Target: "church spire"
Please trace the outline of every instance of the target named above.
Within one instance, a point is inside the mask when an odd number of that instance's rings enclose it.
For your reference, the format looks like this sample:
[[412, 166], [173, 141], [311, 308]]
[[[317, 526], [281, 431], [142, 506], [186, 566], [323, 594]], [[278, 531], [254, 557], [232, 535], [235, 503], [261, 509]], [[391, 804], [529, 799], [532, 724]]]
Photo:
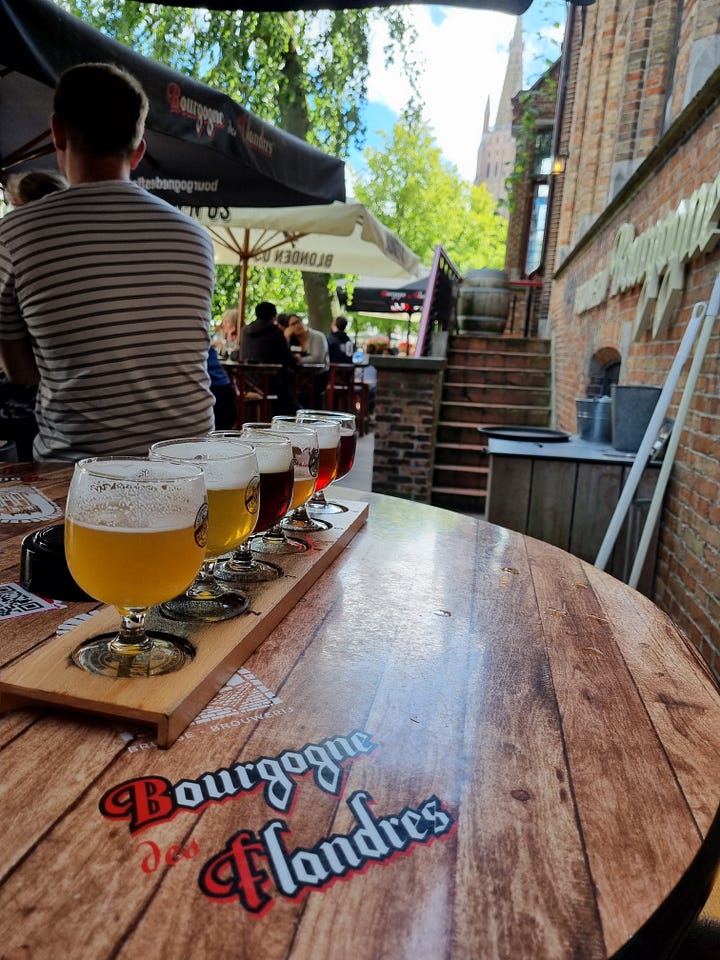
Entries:
[[515, 31], [509, 46], [508, 64], [505, 76], [494, 129], [510, 129], [512, 122], [512, 107], [511, 100], [523, 87], [523, 56], [522, 17], [516, 18]]
[[[485, 111], [483, 131], [477, 157], [475, 185], [485, 184], [489, 192], [499, 204], [506, 204], [507, 198], [506, 180], [512, 172], [515, 160], [516, 144], [512, 132], [512, 98], [522, 90], [523, 76], [523, 57], [522, 20], [518, 17], [515, 23], [514, 34], [509, 46], [508, 63], [494, 127], [489, 128], [489, 100]], [[502, 211], [504, 216], [506, 208]]]

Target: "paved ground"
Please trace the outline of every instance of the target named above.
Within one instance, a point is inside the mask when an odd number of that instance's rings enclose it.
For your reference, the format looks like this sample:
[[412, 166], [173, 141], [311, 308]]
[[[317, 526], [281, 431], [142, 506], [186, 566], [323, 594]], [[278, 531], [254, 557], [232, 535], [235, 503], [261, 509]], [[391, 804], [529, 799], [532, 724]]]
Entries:
[[374, 446], [374, 433], [369, 433], [358, 439], [356, 458], [352, 469], [346, 477], [336, 483], [340, 486], [345, 486], [357, 490], [370, 492], [372, 488], [372, 477]]

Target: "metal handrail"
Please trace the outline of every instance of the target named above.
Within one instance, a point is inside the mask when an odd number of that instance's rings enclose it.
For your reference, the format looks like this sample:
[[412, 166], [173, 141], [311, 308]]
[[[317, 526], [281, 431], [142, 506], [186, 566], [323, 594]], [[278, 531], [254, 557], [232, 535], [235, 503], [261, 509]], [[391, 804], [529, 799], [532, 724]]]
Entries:
[[427, 356], [431, 346], [431, 335], [434, 330], [445, 331], [456, 330], [456, 316], [457, 286], [463, 276], [440, 244], [435, 249], [432, 267], [428, 278], [415, 351], [415, 358]]

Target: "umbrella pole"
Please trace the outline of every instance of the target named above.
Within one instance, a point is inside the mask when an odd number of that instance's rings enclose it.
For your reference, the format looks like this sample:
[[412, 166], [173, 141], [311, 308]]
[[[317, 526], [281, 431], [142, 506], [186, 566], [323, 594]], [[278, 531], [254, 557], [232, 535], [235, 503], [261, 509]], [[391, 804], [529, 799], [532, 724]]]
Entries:
[[[247, 285], [248, 260], [247, 256], [241, 256], [241, 263], [240, 267], [241, 271], [240, 288], [239, 302], [238, 306], [239, 312], [239, 322], [241, 329], [245, 322]], [[246, 250], [249, 238], [249, 231], [246, 231], [245, 246]]]

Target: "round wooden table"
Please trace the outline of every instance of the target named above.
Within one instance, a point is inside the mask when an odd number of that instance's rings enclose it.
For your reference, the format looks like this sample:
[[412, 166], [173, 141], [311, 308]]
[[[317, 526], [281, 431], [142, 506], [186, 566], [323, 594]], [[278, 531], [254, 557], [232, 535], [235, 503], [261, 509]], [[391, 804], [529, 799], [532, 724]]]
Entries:
[[[117, 724], [51, 709], [12, 710], [0, 717], [0, 910], [5, 958], [249, 958], [527, 960], [667, 956], [706, 896], [718, 858], [720, 695], [706, 667], [670, 620], [644, 597], [566, 552], [497, 526], [408, 501], [343, 491], [337, 495], [370, 501], [369, 521], [240, 670], [236, 678], [167, 751]], [[0, 657], [5, 665], [47, 641], [60, 623], [92, 606], [77, 604], [2, 621]], [[33, 484], [61, 504], [69, 475], [68, 466], [5, 465], [33, 476]], [[2, 582], [17, 579], [20, 541], [33, 525], [0, 527]]]

